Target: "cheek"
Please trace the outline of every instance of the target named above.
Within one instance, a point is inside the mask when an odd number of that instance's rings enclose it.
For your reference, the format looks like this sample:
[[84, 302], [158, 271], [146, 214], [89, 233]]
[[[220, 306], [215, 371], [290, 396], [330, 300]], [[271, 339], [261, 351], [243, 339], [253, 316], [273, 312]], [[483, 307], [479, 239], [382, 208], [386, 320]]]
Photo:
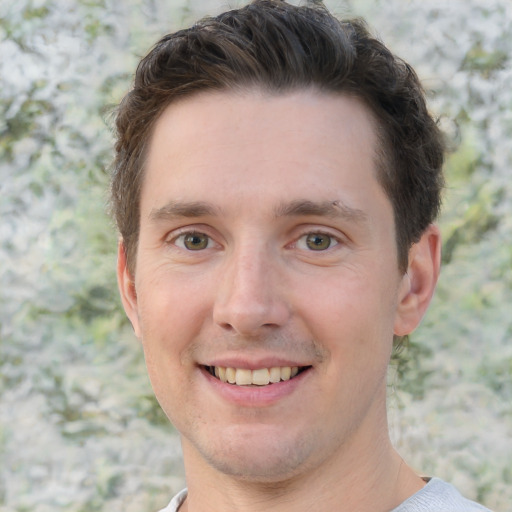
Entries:
[[166, 413], [169, 409], [165, 402], [172, 400], [172, 396], [181, 396], [179, 389], [186, 383], [192, 364], [191, 355], [195, 341], [207, 321], [209, 308], [205, 290], [200, 287], [182, 286], [179, 279], [170, 280], [161, 278], [146, 280], [142, 276], [138, 283], [138, 310], [141, 329], [143, 349], [149, 376], [156, 395]]
[[173, 274], [169, 272], [162, 271], [154, 274], [151, 278], [147, 279], [143, 276], [137, 284], [139, 316], [143, 335], [151, 344], [156, 343], [166, 346], [171, 342], [175, 346], [189, 342], [195, 330], [199, 329], [211, 308], [209, 304], [209, 293], [204, 280], [198, 279], [191, 279], [187, 276]]
[[304, 299], [297, 314], [310, 329], [312, 338], [330, 352], [334, 364], [338, 366], [350, 365], [355, 373], [369, 365], [385, 366], [391, 350], [396, 302], [391, 284], [386, 284], [378, 289], [375, 285], [375, 279], [365, 279], [360, 275], [350, 274], [336, 279], [332, 278], [322, 286], [309, 287], [299, 293]]

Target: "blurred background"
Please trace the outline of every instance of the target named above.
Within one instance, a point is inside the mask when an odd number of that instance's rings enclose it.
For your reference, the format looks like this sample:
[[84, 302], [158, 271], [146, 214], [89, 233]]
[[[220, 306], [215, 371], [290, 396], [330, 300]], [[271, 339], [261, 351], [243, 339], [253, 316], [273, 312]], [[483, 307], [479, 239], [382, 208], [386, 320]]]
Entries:
[[[184, 485], [178, 438], [156, 403], [147, 379], [141, 350], [120, 308], [115, 279], [116, 232], [107, 214], [108, 167], [112, 158], [112, 109], [129, 87], [136, 64], [158, 38], [203, 16], [243, 4], [234, 0], [0, 0], [0, 512], [90, 512], [99, 511], [156, 512]], [[441, 225], [444, 237], [444, 267], [436, 298], [423, 323], [390, 368], [389, 405], [392, 438], [404, 456], [421, 473], [439, 476], [457, 485], [464, 494], [498, 511], [509, 510], [512, 502], [512, 5], [511, 0], [332, 0], [326, 4], [340, 16], [364, 16], [387, 45], [416, 68], [427, 89], [431, 108], [450, 138], [453, 149], [447, 165], [447, 188]]]

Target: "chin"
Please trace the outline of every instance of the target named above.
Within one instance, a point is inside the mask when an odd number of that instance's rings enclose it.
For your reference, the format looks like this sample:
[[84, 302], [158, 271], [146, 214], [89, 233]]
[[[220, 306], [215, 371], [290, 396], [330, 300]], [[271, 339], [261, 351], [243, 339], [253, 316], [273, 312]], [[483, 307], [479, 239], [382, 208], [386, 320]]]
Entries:
[[217, 459], [208, 461], [219, 472], [238, 480], [249, 483], [270, 484], [272, 483], [277, 484], [291, 479], [299, 473], [299, 468], [303, 468], [301, 461], [273, 457], [272, 459], [266, 458], [257, 460], [243, 456], [231, 459], [225, 458], [222, 460]]
[[261, 483], [277, 483], [291, 479], [304, 469], [312, 455], [307, 443], [291, 439], [284, 439], [282, 435], [274, 437], [260, 430], [257, 434], [246, 433], [229, 439], [225, 438], [220, 442], [214, 444], [210, 443], [203, 449], [199, 448], [202, 458], [214, 469], [226, 475], [246, 482]]

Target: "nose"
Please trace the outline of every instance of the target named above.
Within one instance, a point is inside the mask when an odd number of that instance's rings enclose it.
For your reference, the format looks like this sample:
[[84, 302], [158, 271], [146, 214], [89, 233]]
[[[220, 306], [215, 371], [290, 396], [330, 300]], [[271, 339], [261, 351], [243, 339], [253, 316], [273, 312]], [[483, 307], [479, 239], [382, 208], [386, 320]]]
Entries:
[[284, 297], [284, 287], [279, 270], [272, 258], [263, 248], [258, 251], [250, 248], [246, 248], [232, 254], [225, 263], [217, 291], [213, 314], [215, 323], [231, 333], [246, 336], [254, 336], [262, 334], [265, 330], [281, 328], [288, 320], [290, 315], [290, 309]]

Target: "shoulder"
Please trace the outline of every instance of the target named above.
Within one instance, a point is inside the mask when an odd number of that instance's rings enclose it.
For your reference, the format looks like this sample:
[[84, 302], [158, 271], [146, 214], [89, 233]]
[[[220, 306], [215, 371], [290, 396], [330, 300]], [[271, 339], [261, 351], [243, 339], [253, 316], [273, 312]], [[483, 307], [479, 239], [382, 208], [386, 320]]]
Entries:
[[490, 512], [487, 508], [462, 496], [455, 487], [437, 478], [432, 478], [423, 489], [412, 496], [391, 512], [438, 512], [441, 510], [444, 512]]
[[176, 494], [168, 505], [163, 509], [158, 512], [177, 512], [179, 508], [185, 500], [185, 499], [187, 495], [187, 489], [184, 489], [177, 494]]

